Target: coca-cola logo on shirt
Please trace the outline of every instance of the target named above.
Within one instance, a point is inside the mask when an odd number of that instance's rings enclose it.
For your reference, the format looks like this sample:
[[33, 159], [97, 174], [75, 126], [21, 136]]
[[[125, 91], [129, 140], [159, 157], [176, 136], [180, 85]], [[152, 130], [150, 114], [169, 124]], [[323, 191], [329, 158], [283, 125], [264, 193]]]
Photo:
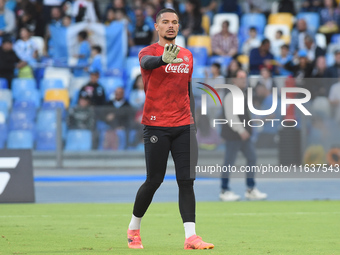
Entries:
[[189, 64], [186, 64], [182, 63], [179, 65], [174, 65], [170, 63], [166, 66], [165, 71], [167, 73], [189, 73]]

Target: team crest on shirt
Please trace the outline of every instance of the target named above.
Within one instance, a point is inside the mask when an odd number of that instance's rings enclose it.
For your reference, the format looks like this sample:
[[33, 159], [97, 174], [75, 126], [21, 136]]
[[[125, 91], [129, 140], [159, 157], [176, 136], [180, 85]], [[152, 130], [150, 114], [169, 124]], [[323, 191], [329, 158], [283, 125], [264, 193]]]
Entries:
[[186, 56], [184, 56], [184, 60], [187, 62], [189, 62], [189, 58]]

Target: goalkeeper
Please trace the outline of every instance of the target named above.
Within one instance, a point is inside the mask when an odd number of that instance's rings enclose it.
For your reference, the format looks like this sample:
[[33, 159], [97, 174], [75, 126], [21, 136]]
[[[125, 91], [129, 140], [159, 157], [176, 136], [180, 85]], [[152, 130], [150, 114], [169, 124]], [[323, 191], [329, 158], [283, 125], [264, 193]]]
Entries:
[[[140, 235], [141, 220], [148, 208], [156, 191], [164, 180], [169, 152], [171, 152], [175, 164], [176, 178], [179, 190], [179, 209], [184, 224], [185, 236], [184, 249], [212, 249], [215, 245], [201, 241], [201, 237], [197, 236], [195, 230], [195, 198], [193, 186], [195, 178], [195, 166], [197, 162], [197, 143], [195, 135], [194, 121], [192, 113], [194, 109], [194, 99], [190, 100], [191, 88], [191, 78], [193, 70], [193, 58], [191, 52], [174, 44], [179, 28], [178, 14], [173, 9], [163, 9], [156, 16], [155, 28], [158, 33], [159, 41], [141, 50], [139, 58], [146, 96], [143, 112], [142, 123], [144, 127], [144, 140], [147, 176], [145, 181], [138, 190], [135, 201], [131, 220], [128, 230], [128, 247], [138, 249], [143, 248]], [[190, 141], [192, 146], [190, 151]]]

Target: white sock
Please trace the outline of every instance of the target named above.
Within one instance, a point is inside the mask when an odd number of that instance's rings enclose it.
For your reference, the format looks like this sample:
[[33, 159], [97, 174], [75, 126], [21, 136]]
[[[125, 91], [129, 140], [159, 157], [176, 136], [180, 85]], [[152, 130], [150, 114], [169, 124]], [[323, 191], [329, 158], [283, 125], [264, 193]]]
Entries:
[[136, 230], [140, 229], [141, 225], [141, 220], [142, 220], [141, 216], [140, 218], [133, 215], [132, 216], [129, 226], [129, 230]]
[[192, 236], [192, 235], [196, 235], [195, 228], [195, 222], [185, 222], [184, 225], [185, 234], [185, 238], [188, 238]]

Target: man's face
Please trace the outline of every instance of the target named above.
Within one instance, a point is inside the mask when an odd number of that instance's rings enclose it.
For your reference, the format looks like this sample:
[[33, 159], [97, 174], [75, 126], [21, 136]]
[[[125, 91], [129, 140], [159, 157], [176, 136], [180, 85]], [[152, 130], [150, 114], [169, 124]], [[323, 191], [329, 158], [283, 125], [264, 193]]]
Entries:
[[224, 33], [228, 33], [229, 31], [229, 27], [228, 23], [224, 22], [223, 21], [222, 28], [222, 32]]
[[97, 83], [98, 81], [99, 75], [96, 73], [91, 73], [90, 78], [91, 83]]
[[2, 44], [2, 47], [4, 51], [8, 51], [12, 50], [12, 43], [8, 42], [6, 42]]
[[298, 20], [297, 25], [298, 30], [301, 31], [305, 31], [307, 27], [305, 20]]
[[339, 51], [336, 55], [335, 53], [335, 62], [338, 64], [340, 64], [340, 53]]
[[237, 72], [236, 77], [234, 80], [235, 85], [239, 87], [242, 91], [243, 90], [247, 87], [247, 76], [246, 72], [245, 72], [241, 70]]
[[144, 16], [143, 11], [139, 10], [138, 9], [135, 13], [137, 23], [140, 23], [138, 24], [144, 23]]
[[124, 97], [124, 92], [123, 88], [117, 88], [115, 92], [115, 100], [119, 101], [123, 99]]
[[169, 13], [171, 12], [167, 13], [163, 13], [158, 19], [155, 24], [155, 28], [159, 35], [159, 37], [161, 37], [165, 39], [170, 41], [175, 39], [178, 33], [179, 29], [179, 23], [177, 15], [174, 13]]
[[26, 30], [28, 29], [22, 28], [20, 31], [20, 35], [21, 39], [25, 40], [29, 38], [30, 37], [30, 33]]
[[61, 13], [59, 8], [54, 7], [53, 9], [52, 7], [51, 14], [52, 19], [59, 20], [61, 17]]
[[269, 51], [270, 49], [270, 43], [268, 42], [266, 43], [264, 43], [262, 47], [264, 51]]

